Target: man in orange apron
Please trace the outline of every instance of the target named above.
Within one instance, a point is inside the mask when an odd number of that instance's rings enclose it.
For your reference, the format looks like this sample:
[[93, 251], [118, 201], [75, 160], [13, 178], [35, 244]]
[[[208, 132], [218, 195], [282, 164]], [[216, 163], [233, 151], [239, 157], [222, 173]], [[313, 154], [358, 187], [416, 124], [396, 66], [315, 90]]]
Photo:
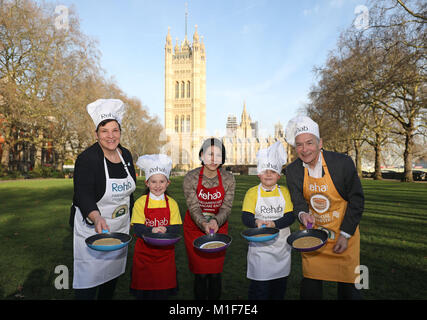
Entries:
[[359, 275], [357, 271], [360, 264], [360, 242], [359, 225], [364, 207], [364, 197], [362, 187], [352, 159], [346, 155], [322, 150], [322, 141], [319, 134], [318, 125], [308, 117], [296, 117], [289, 122], [286, 131], [287, 142], [295, 147], [298, 158], [286, 168], [287, 183], [294, 206], [294, 211], [304, 226], [311, 222], [316, 228], [322, 229], [328, 233], [328, 243], [318, 251], [302, 253], [303, 277], [301, 288], [301, 299], [322, 299], [322, 280], [338, 282], [338, 299], [360, 299], [361, 295], [355, 286], [355, 282]]

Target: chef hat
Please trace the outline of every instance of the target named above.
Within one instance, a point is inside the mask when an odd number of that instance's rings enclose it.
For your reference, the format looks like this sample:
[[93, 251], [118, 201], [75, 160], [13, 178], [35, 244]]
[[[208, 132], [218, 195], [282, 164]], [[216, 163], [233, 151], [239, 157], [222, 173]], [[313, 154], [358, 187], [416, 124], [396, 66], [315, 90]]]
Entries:
[[153, 154], [149, 155], [144, 155], [139, 157], [136, 163], [138, 167], [145, 171], [145, 180], [147, 181], [152, 175], [157, 174], [161, 174], [165, 175], [168, 180], [169, 178], [170, 172], [172, 168], [172, 162], [171, 158], [166, 155], [162, 154]]
[[87, 111], [91, 117], [95, 124], [95, 127], [98, 128], [98, 125], [103, 121], [109, 119], [113, 119], [117, 121], [121, 125], [122, 118], [125, 112], [125, 105], [121, 100], [117, 99], [99, 99], [87, 105]]
[[262, 149], [258, 151], [257, 156], [257, 163], [258, 161], [257, 169], [257, 173], [260, 174], [266, 170], [272, 170], [276, 172], [280, 175], [281, 174], [282, 166], [286, 163], [287, 159], [287, 155], [284, 148], [282, 142], [278, 141], [266, 149]]
[[287, 143], [295, 147], [295, 138], [299, 135], [305, 133], [309, 133], [315, 135], [320, 140], [319, 128], [317, 124], [310, 118], [306, 116], [297, 116], [289, 121], [286, 128], [285, 136]]

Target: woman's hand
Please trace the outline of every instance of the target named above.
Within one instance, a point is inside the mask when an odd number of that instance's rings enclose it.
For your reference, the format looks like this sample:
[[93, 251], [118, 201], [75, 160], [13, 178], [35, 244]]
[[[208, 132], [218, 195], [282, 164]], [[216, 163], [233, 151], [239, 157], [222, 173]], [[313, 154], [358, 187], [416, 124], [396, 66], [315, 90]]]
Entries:
[[166, 227], [162, 226], [158, 227], [153, 227], [152, 229], [152, 233], [166, 233], [167, 230]]
[[88, 218], [93, 222], [95, 227], [95, 231], [98, 233], [102, 233], [103, 230], [108, 230], [110, 233], [110, 229], [106, 222], [106, 220], [100, 215], [99, 211], [95, 210], [90, 213], [89, 212]]

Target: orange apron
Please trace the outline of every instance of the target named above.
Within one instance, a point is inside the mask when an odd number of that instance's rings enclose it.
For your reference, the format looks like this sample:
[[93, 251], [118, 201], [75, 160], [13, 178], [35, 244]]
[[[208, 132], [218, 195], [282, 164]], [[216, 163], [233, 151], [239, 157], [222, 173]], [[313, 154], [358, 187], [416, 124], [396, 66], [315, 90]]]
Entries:
[[303, 276], [307, 278], [329, 281], [350, 283], [354, 283], [359, 273], [355, 273], [355, 268], [360, 265], [360, 239], [359, 228], [358, 226], [354, 234], [348, 241], [348, 247], [343, 253], [337, 254], [333, 252], [333, 248], [340, 234], [340, 227], [345, 214], [348, 202], [342, 198], [336, 189], [321, 152], [323, 170], [325, 174], [320, 178], [309, 177], [307, 168], [304, 169], [304, 178], [303, 191], [304, 197], [309, 205], [309, 210], [315, 219], [315, 228], [323, 229], [328, 232], [328, 241], [326, 245], [317, 251], [302, 253]]

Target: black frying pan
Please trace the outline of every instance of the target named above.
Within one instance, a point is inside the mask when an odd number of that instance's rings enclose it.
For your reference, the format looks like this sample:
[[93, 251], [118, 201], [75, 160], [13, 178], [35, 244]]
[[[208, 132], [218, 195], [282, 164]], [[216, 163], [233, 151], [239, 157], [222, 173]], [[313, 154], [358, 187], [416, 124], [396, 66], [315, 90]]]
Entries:
[[[260, 228], [251, 228], [244, 230], [241, 234], [246, 240], [254, 242], [263, 242], [271, 240], [278, 236], [280, 230], [277, 228], [269, 227], [265, 227], [265, 225], [264, 225]], [[258, 236], [260, 235], [265, 235], [263, 236]]]
[[173, 233], [151, 233], [147, 234], [144, 234], [143, 237], [144, 241], [152, 245], [157, 246], [167, 246], [172, 245], [176, 243], [181, 239], [181, 235]]
[[[317, 250], [324, 246], [327, 242], [328, 238], [328, 233], [325, 231], [318, 229], [312, 229], [312, 224], [308, 224], [307, 229], [298, 231], [290, 234], [287, 239], [287, 243], [294, 249], [301, 252], [308, 252]], [[319, 239], [322, 241], [320, 244], [313, 247], [307, 248], [298, 248], [293, 246], [294, 241], [296, 240], [307, 236], [311, 236]]]
[[[195, 239], [193, 242], [193, 246], [197, 249], [203, 252], [213, 253], [214, 252], [219, 252], [226, 249], [231, 243], [233, 239], [229, 236], [225, 234], [219, 233], [213, 233], [213, 232], [212, 228], [209, 235], [204, 235]], [[216, 248], [206, 248], [205, 246], [209, 243], [219, 243], [217, 242], [224, 244], [220, 247]]]
[[[96, 234], [85, 239], [85, 241], [88, 247], [95, 250], [100, 251], [112, 251], [120, 249], [128, 245], [132, 238], [129, 234], [114, 232], [108, 232], [107, 230], [103, 230], [102, 233]], [[92, 244], [97, 240], [99, 239], [103, 239], [105, 238], [111, 238], [118, 239], [122, 242], [121, 243], [116, 245], [96, 245]]]

